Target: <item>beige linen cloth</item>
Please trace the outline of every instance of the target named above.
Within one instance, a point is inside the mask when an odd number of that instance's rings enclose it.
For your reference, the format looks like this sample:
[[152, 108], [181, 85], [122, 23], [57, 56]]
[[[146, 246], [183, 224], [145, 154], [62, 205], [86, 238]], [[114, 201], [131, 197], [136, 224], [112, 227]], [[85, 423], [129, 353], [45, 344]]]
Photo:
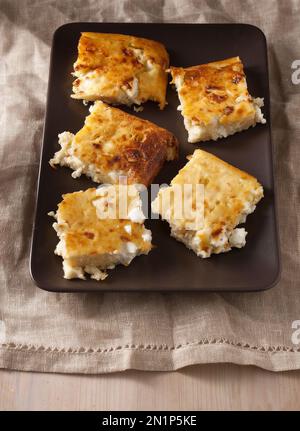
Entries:
[[[288, 1], [208, 1], [162, 1], [156, 0], [132, 1], [92, 0], [52, 1], [0, 0], [1, 55], [0, 59], [1, 117], [0, 146], [1, 227], [0, 312], [0, 367], [10, 369], [73, 373], [97, 373], [117, 371], [131, 368], [147, 370], [172, 370], [192, 364], [201, 363], [232, 362], [239, 364], [252, 364], [274, 371], [300, 368], [300, 346], [292, 328], [293, 321], [300, 320], [300, 207], [299, 203], [300, 193], [300, 85], [294, 85], [291, 80], [291, 63], [300, 57], [300, 0]], [[242, 22], [255, 24], [264, 30], [268, 38], [276, 182], [278, 190], [279, 226], [281, 239], [282, 269], [281, 280], [275, 289], [261, 293], [196, 294], [192, 293], [110, 293], [60, 294], [48, 293], [35, 287], [29, 275], [29, 253], [47, 88], [50, 47], [53, 32], [58, 26], [71, 21], [194, 22]]]

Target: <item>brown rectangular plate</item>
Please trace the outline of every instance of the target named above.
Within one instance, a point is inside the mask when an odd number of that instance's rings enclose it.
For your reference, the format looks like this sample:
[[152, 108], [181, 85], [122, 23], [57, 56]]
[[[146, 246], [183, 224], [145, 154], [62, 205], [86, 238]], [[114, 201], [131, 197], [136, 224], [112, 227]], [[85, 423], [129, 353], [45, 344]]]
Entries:
[[[239, 24], [168, 24], [92, 23], [72, 23], [61, 26], [54, 34], [52, 49], [45, 123], [31, 255], [31, 273], [35, 282], [40, 288], [55, 292], [88, 291], [254, 291], [264, 290], [275, 285], [279, 278], [280, 266], [275, 208], [271, 137], [270, 129], [268, 70], [266, 40], [262, 31], [251, 25]], [[128, 34], [160, 41], [165, 45], [170, 55], [170, 65], [186, 67], [239, 55], [244, 63], [250, 94], [265, 98], [265, 106], [263, 110], [268, 123], [217, 141], [194, 145], [187, 143], [187, 133], [184, 128], [182, 115], [177, 110], [178, 100], [175, 90], [169, 86], [167, 95], [168, 105], [162, 112], [152, 102], [144, 104], [144, 110], [136, 115], [163, 126], [175, 134], [180, 142], [180, 157], [178, 161], [166, 163], [156, 179], [157, 184], [168, 183], [186, 162], [186, 156], [199, 147], [214, 154], [237, 167], [257, 177], [264, 187], [265, 197], [258, 205], [256, 211], [247, 218], [246, 227], [248, 233], [246, 246], [242, 249], [235, 249], [227, 253], [215, 255], [208, 259], [201, 259], [183, 245], [170, 237], [168, 224], [159, 220], [146, 220], [146, 226], [152, 230], [154, 243], [157, 247], [147, 256], [137, 257], [129, 267], [118, 266], [109, 272], [109, 276], [105, 281], [99, 282], [92, 280], [67, 280], [63, 278], [62, 259], [53, 253], [58, 239], [52, 227], [53, 220], [46, 213], [56, 209], [62, 194], [95, 186], [92, 181], [84, 177], [74, 180], [68, 168], [51, 169], [48, 162], [58, 148], [57, 134], [63, 131], [77, 132], [82, 126], [89, 109], [80, 101], [71, 99], [72, 67], [77, 55], [77, 42], [82, 31]], [[133, 109], [121, 108], [134, 114]]]

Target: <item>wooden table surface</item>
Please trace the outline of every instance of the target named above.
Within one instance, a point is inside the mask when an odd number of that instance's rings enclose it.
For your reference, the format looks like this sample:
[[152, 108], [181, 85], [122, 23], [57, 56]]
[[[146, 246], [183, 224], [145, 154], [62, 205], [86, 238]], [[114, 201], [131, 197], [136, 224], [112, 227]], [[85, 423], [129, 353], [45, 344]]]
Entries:
[[179, 371], [170, 373], [146, 372], [131, 371], [106, 375], [96, 375], [92, 376], [32, 373], [0, 370], [0, 410], [173, 410], [300, 410], [300, 371], [277, 373], [268, 372], [254, 367], [244, 367], [227, 364], [220, 365], [209, 365], [188, 367]]

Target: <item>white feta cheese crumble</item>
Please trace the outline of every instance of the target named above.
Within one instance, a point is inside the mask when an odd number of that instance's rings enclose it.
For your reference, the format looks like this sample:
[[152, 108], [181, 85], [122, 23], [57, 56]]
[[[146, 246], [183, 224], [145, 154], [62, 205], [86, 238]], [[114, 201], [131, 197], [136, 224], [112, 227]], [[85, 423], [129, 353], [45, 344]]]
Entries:
[[142, 239], [146, 242], [151, 242], [152, 238], [152, 235], [150, 230], [146, 229], [145, 229], [144, 233], [142, 235]]
[[131, 225], [126, 225], [125, 224], [124, 229], [129, 235], [130, 233], [131, 235], [132, 231]]
[[128, 219], [132, 221], [133, 222], [142, 224], [143, 223], [145, 219], [142, 209], [139, 207], [135, 207], [131, 209], [128, 214]]
[[137, 250], [137, 246], [132, 242], [128, 242], [127, 245], [127, 249], [130, 254], [135, 254]]
[[246, 243], [246, 239], [247, 231], [243, 228], [237, 228], [233, 230], [229, 238], [230, 245], [233, 247], [240, 248], [244, 247]]

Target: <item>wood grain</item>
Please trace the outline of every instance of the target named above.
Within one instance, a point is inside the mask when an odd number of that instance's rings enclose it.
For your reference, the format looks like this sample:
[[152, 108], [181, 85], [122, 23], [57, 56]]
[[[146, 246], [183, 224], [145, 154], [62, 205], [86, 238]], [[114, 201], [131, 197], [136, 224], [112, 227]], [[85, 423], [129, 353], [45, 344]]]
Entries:
[[300, 410], [300, 371], [280, 373], [273, 373], [252, 367], [242, 367], [225, 364], [188, 367], [177, 372], [167, 373], [128, 371], [129, 372], [93, 376], [31, 373], [0, 370], [0, 410], [173, 410]]

